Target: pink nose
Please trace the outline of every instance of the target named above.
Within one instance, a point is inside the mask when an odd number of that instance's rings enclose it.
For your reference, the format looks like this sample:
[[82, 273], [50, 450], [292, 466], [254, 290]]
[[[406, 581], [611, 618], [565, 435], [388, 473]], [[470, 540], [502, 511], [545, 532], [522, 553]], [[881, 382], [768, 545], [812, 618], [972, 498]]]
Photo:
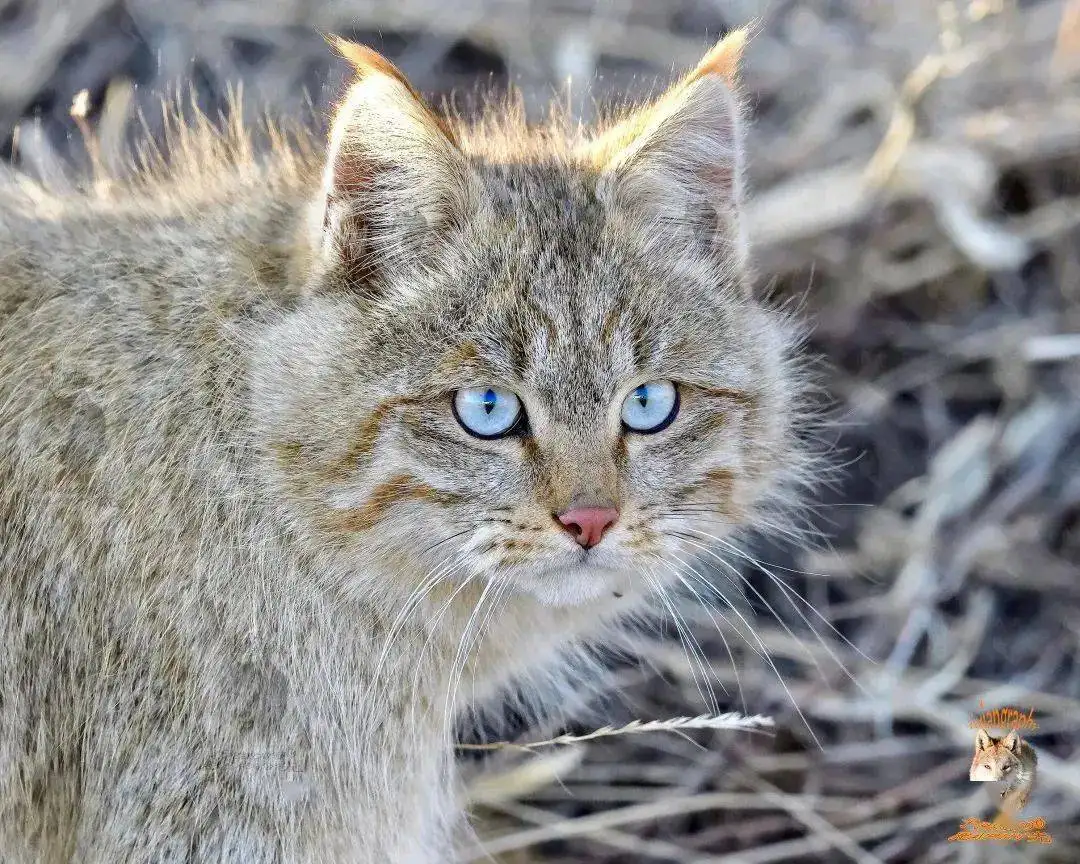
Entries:
[[605, 531], [618, 520], [619, 511], [610, 507], [577, 507], [557, 515], [557, 519], [582, 547], [589, 549], [599, 544]]

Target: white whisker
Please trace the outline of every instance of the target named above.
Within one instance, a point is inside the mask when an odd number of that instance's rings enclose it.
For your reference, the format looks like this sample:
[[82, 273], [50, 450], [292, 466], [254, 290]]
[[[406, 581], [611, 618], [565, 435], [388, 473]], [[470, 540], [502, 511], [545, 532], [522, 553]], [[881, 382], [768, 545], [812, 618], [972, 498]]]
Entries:
[[760, 655], [768, 664], [771, 668], [793, 707], [803, 723], [814, 742], [821, 748], [821, 743], [817, 737], [786, 683], [782, 675], [769, 654], [764, 643], [739, 611], [732, 606], [732, 611], [747, 625], [750, 633], [760, 648]]
[[[690, 592], [711, 621], [728, 655], [735, 678], [740, 701], [746, 709], [745, 698], [737, 665], [733, 652], [720, 624], [713, 615], [713, 611], [678, 569], [660, 560], [665, 564], [670, 567], [673, 574], [686, 589]], [[688, 571], [687, 575], [697, 575], [689, 565], [677, 557], [673, 556]], [[738, 631], [718, 608], [716, 612], [727, 625]], [[712, 585], [707, 585], [718, 597], [723, 598]], [[727, 689], [721, 681], [721, 688], [727, 693]]]
[[[709, 664], [704, 652], [675, 606], [670, 602], [662, 583], [650, 574], [643, 572], [651, 585], [657, 597], [667, 610], [676, 628], [690, 667], [695, 685], [703, 701], [714, 714], [720, 709], [715, 694], [709, 681]], [[700, 682], [697, 677], [699, 670], [701, 675]], [[695, 669], [695, 661], [699, 664]]]

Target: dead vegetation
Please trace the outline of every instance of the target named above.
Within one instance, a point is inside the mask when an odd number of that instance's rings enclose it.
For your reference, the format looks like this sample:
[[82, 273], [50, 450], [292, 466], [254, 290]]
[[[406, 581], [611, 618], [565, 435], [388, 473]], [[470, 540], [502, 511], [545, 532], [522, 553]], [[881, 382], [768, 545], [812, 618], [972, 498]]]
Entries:
[[[425, 92], [445, 95], [515, 80], [538, 106], [566, 79], [599, 80], [595, 98], [642, 89], [693, 61], [720, 31], [760, 18], [743, 77], [754, 101], [750, 175], [757, 193], [750, 217], [764, 289], [805, 308], [836, 418], [834, 451], [841, 475], [809, 514], [827, 541], [811, 553], [758, 542], [752, 561], [729, 556], [744, 580], [731, 605], [755, 616], [755, 639], [747, 640], [716, 609], [699, 614], [700, 661], [691, 662], [674, 635], [644, 665], [622, 669], [620, 694], [597, 715], [623, 722], [695, 715], [705, 710], [693, 664], [706, 666], [724, 709], [773, 715], [776, 734], [695, 728], [617, 735], [494, 756], [471, 788], [485, 842], [474, 860], [578, 862], [820, 862], [1076, 861], [1080, 849], [1080, 169], [1080, 2], [1057, 0], [802, 0], [682, 0], [468, 0], [454, 5], [433, 0], [0, 0], [0, 145], [24, 170], [57, 178], [75, 176], [65, 166], [120, 159], [141, 105], [152, 135], [161, 133], [155, 100], [180, 82], [191, 82], [204, 109], [220, 108], [229, 82], [243, 82], [245, 102], [288, 113], [328, 104], [342, 78], [317, 30], [364, 40], [392, 56]], [[1040, 782], [1025, 816], [1045, 818], [1052, 844], [948, 843], [963, 818], [990, 813], [988, 790], [967, 780], [976, 711], [1007, 705], [1036, 711]], [[87, 154], [75, 120], [97, 128], [101, 151]], [[596, 108], [578, 87], [566, 96], [583, 118]], [[70, 117], [72, 99], [85, 88], [84, 116]]]

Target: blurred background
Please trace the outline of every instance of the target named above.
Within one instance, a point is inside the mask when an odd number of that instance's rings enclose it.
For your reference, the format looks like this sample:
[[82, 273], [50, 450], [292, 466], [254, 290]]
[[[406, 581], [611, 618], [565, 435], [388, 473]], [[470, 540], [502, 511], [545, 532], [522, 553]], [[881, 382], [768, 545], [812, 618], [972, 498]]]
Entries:
[[[1043, 0], [357, 0], [0, 0], [0, 158], [62, 187], [82, 184], [95, 158], [118, 171], [134, 141], [163, 135], [160, 99], [190, 87], [194, 105], [214, 118], [234, 93], [250, 117], [263, 111], [322, 123], [346, 76], [320, 34], [333, 32], [371, 45], [391, 57], [425, 94], [463, 107], [481, 90], [519, 87], [532, 113], [556, 97], [586, 121], [607, 101], [646, 93], [693, 64], [724, 31], [757, 20], [743, 71], [751, 111], [749, 219], [763, 293], [800, 310], [813, 327], [810, 345], [831, 423], [824, 436], [837, 472], [800, 518], [823, 537], [814, 551], [754, 540], [750, 561], [731, 556], [715, 575], [728, 603], [688, 613], [700, 652], [686, 650], [674, 625], [644, 661], [620, 666], [616, 692], [576, 727], [521, 730], [522, 740], [617, 723], [704, 714], [701, 679], [706, 672], [721, 709], [773, 715], [775, 735], [720, 730], [631, 734], [465, 761], [481, 845], [471, 860], [523, 862], [823, 862], [1080, 861], [1080, 142], [1080, 1]], [[949, 842], [963, 818], [993, 813], [987, 785], [968, 782], [977, 711], [1007, 706], [1034, 711], [1041, 780], [1023, 817], [1045, 819], [1052, 844]], [[754, 637], [738, 626], [736, 611], [754, 619]]]

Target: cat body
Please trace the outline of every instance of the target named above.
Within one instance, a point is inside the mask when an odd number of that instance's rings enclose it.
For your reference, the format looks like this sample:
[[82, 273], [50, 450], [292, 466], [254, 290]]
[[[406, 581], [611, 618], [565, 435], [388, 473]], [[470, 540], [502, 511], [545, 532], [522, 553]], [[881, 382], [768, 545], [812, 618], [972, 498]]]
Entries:
[[1030, 744], [1020, 738], [1016, 729], [1004, 736], [996, 738], [981, 728], [977, 733], [976, 748], [969, 774], [971, 781], [1004, 781], [1004, 787], [1000, 794], [1002, 815], [1014, 816], [1026, 806], [1036, 778], [1037, 756]]
[[[558, 708], [593, 680], [585, 643], [621, 639], [620, 622], [648, 611], [713, 537], [759, 521], [797, 462], [789, 330], [749, 294], [740, 224], [741, 167], [734, 71], [744, 37], [735, 33], [659, 101], [593, 135], [535, 133], [505, 116], [471, 127], [437, 118], [390, 63], [363, 48], [340, 44], [359, 74], [337, 113], [326, 156], [278, 145], [266, 159], [252, 159], [243, 140], [185, 131], [168, 174], [66, 199], [13, 176], [0, 179], [0, 858], [6, 862], [355, 862], [359, 864], [432, 864], [450, 861], [463, 822], [453, 766], [453, 723], [462, 711], [522, 686]], [[669, 425], [637, 434], [634, 422], [675, 393]], [[480, 435], [504, 410], [517, 411], [514, 428]]]

